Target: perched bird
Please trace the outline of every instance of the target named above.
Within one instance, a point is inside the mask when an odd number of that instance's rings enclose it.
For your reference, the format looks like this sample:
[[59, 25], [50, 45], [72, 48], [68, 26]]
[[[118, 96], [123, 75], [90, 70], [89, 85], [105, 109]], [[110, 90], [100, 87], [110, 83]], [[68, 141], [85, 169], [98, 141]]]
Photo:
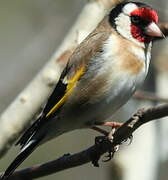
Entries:
[[126, 1], [128, 2], [121, 3], [112, 8], [110, 12], [99, 24], [96, 28], [76, 49], [71, 56], [66, 67], [62, 73], [58, 82], [53, 92], [49, 98], [40, 116], [23, 135], [17, 143], [21, 146], [21, 151], [5, 172], [2, 179], [7, 179], [13, 172], [30, 154], [37, 146], [42, 144], [47, 141], [62, 134], [76, 129], [85, 128], [89, 128], [98, 125], [105, 124], [106, 120], [114, 114], [120, 107], [126, 103], [136, 90], [143, 82], [147, 74], [151, 55], [152, 40], [156, 37], [163, 37], [163, 35], [157, 24], [158, 22], [158, 14], [149, 6], [140, 2]]

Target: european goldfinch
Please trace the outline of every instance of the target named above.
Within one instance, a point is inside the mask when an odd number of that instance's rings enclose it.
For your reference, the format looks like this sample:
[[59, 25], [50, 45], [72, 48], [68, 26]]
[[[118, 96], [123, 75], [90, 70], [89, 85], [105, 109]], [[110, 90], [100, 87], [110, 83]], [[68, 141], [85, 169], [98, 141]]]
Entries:
[[157, 25], [158, 21], [158, 14], [149, 6], [139, 2], [128, 1], [128, 2], [121, 3], [112, 8], [110, 12], [99, 24], [96, 28], [76, 49], [71, 56], [66, 67], [62, 73], [58, 82], [53, 92], [49, 98], [40, 116], [26, 131], [17, 143], [21, 146], [21, 151], [5, 172], [2, 179], [7, 179], [13, 172], [30, 154], [35, 148], [47, 141], [62, 134], [76, 129], [85, 128], [89, 128], [105, 122], [110, 117], [123, 105], [128, 101], [135, 91], [143, 82], [147, 74], [151, 55], [152, 40], [156, 37], [163, 37], [163, 34]]

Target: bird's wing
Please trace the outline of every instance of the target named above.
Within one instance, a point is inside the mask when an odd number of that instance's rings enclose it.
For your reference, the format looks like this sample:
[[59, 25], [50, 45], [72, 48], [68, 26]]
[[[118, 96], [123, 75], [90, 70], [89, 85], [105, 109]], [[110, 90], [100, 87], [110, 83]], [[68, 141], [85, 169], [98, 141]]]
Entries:
[[75, 87], [77, 82], [78, 82], [81, 77], [87, 70], [87, 66], [89, 62], [95, 58], [90, 58], [96, 56], [96, 54], [102, 51], [102, 43], [107, 40], [110, 34], [114, 32], [108, 22], [108, 16], [104, 18], [104, 19], [90, 35], [78, 46], [73, 53], [70, 58], [67, 65], [62, 73], [58, 82], [56, 86], [48, 100], [43, 110], [42, 114], [24, 133], [16, 144], [17, 145], [21, 145], [21, 149], [36, 132], [42, 126], [51, 119], [52, 119], [53, 116], [57, 116], [60, 110]]
[[92, 33], [79, 45], [70, 58], [68, 63], [61, 75], [59, 80], [56, 86], [48, 100], [44, 109], [41, 116], [27, 129], [16, 144], [16, 145], [20, 144], [23, 148], [25, 145], [29, 140], [36, 132], [36, 131], [54, 116], [58, 116], [57, 115], [71, 93], [75, 87], [77, 82], [78, 82], [81, 77], [86, 71], [87, 65], [91, 59], [90, 57], [92, 57], [102, 50], [102, 42], [106, 40], [108, 36], [108, 34], [103, 31], [100, 33], [94, 32]]

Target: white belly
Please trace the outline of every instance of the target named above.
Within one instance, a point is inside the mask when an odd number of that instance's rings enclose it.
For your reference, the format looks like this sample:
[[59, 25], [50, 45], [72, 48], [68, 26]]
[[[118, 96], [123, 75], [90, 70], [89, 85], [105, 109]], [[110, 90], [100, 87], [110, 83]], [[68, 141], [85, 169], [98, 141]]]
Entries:
[[[138, 86], [144, 78], [146, 76], [131, 76], [128, 74], [118, 75], [117, 79], [111, 78], [109, 75], [109, 80], [113, 80], [115, 82], [110, 82], [111, 86], [101, 98], [97, 98], [97, 101], [90, 101], [87, 103], [83, 105], [77, 105], [73, 108], [71, 108], [71, 104], [69, 104], [65, 105], [64, 109], [60, 115], [60, 124], [66, 124], [66, 127], [70, 128], [70, 130], [73, 129], [83, 128], [87, 127], [92, 126], [97, 122], [102, 122], [108, 120], [120, 107], [126, 103], [133, 94]], [[57, 122], [58, 124], [58, 119]]]
[[136, 84], [137, 86], [136, 78], [130, 78], [122, 77], [124, 78], [120, 80], [120, 83], [118, 83], [114, 86], [112, 87], [107, 95], [101, 103], [102, 103], [97, 111], [97, 116], [95, 120], [98, 121], [105, 121], [109, 119], [116, 111], [128, 101], [135, 91], [137, 87]]
[[[72, 105], [68, 103], [63, 107], [63, 111], [60, 112], [59, 116], [51, 121], [48, 125], [50, 128], [49, 137], [47, 136], [46, 140], [62, 134], [62, 133], [70, 131], [75, 129], [86, 128], [93, 126], [97, 122], [103, 122], [108, 120], [120, 107], [126, 103], [133, 94], [137, 87], [137, 86], [140, 82], [139, 83], [140, 78], [138, 76], [136, 77], [124, 76], [120, 76], [120, 80], [119, 78], [114, 85], [110, 88], [106, 94], [101, 100], [101, 97], [98, 101], [81, 106], [75, 106], [75, 109], [70, 106]], [[46, 128], [48, 128], [47, 125]]]

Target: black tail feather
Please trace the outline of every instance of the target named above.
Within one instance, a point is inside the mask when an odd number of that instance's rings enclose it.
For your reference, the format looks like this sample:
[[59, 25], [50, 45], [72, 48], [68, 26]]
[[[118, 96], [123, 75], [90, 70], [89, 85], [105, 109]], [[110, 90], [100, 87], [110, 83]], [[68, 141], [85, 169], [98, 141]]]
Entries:
[[9, 177], [22, 162], [33, 152], [42, 139], [43, 138], [38, 138], [40, 139], [33, 139], [28, 142], [18, 155], [6, 170], [4, 174], [2, 175], [1, 180], [7, 180]]
[[34, 135], [39, 127], [38, 126], [40, 122], [43, 118], [43, 116], [41, 116], [27, 129], [21, 137], [16, 143], [15, 145], [20, 145], [22, 149], [23, 146], [24, 148], [24, 146], [28, 141], [31, 137], [32, 135], [33, 137], [33, 133]]

